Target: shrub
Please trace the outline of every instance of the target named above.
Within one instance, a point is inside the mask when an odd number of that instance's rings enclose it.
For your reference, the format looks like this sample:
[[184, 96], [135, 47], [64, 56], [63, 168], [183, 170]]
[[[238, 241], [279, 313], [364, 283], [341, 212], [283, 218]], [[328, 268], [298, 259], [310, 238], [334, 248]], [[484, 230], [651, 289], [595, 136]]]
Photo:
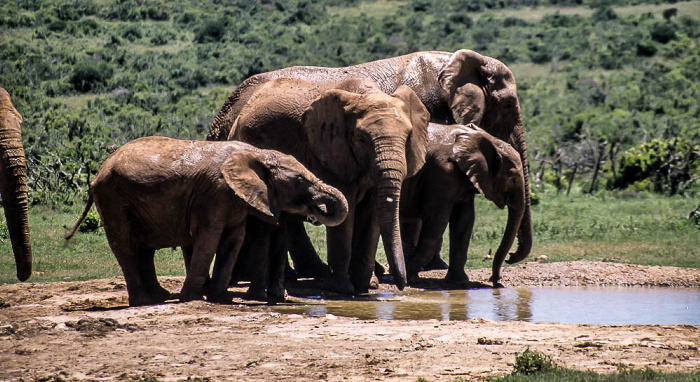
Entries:
[[529, 375], [539, 373], [551, 372], [557, 369], [557, 365], [552, 360], [550, 356], [539, 352], [530, 351], [529, 346], [525, 351], [516, 354], [514, 366], [514, 372], [516, 373]]
[[101, 85], [103, 85], [113, 76], [113, 70], [110, 65], [103, 61], [90, 60], [86, 60], [77, 63], [73, 68], [73, 72], [70, 78], [70, 82], [79, 92], [87, 92], [93, 90]]
[[85, 220], [83, 220], [78, 228], [79, 232], [96, 232], [101, 225], [101, 221], [100, 217], [97, 213], [91, 212], [86, 215]]
[[227, 23], [225, 18], [214, 19], [206, 20], [202, 25], [196, 32], [195, 37], [195, 41], [198, 43], [203, 43], [216, 42], [221, 41], [224, 36], [226, 32], [226, 25]]
[[675, 40], [677, 37], [675, 31], [672, 26], [667, 23], [658, 22], [654, 24], [650, 29], [650, 34], [652, 39], [660, 43], [665, 44], [672, 40]]

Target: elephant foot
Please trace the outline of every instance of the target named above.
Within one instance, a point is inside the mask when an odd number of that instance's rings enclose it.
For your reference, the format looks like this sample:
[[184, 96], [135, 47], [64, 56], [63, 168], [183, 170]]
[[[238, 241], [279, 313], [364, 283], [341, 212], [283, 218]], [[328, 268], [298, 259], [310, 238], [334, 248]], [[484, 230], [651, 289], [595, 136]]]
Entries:
[[270, 287], [269, 289], [268, 287], [267, 297], [267, 301], [270, 303], [275, 303], [282, 302], [286, 301], [286, 291], [284, 288], [274, 287]]
[[498, 280], [500, 280], [500, 276], [496, 277], [497, 276], [493, 276], [488, 280], [492, 282], [493, 286], [493, 288], [502, 288], [505, 286]]
[[428, 264], [423, 267], [423, 270], [427, 271], [434, 270], [444, 270], [449, 268], [447, 263], [438, 255], [437, 255], [432, 258]]
[[420, 280], [420, 276], [419, 276], [418, 272], [407, 272], [407, 282], [409, 285], [413, 285], [417, 284]]
[[342, 294], [355, 294], [355, 288], [348, 275], [338, 276], [334, 274], [330, 277], [325, 279], [324, 285], [324, 289], [337, 293]]
[[147, 294], [139, 294], [134, 296], [130, 295], [128, 299], [130, 307], [141, 306], [154, 305], [162, 303], [168, 299], [166, 298], [158, 298], [154, 296]]
[[299, 278], [305, 278], [324, 279], [330, 276], [331, 272], [329, 267], [324, 263], [319, 261], [318, 263], [308, 263], [297, 265], [295, 263], [295, 270]]
[[385, 268], [379, 263], [377, 262], [375, 262], [374, 271], [374, 275], [375, 273], [376, 277], [381, 279], [381, 278], [386, 272]]
[[288, 262], [285, 266], [284, 273], [284, 279], [287, 281], [292, 280], [296, 281], [300, 276], [298, 274], [295, 269], [294, 270]]
[[447, 274], [444, 279], [446, 283], [447, 283], [451, 286], [464, 289], [468, 288], [469, 284], [469, 279], [464, 270], [458, 271], [452, 271], [448, 270]]
[[186, 302], [196, 300], [204, 300], [203, 288], [199, 288], [188, 286], [186, 282], [181, 291], [179, 299], [180, 302]]
[[217, 293], [211, 293], [206, 295], [206, 299], [208, 302], [221, 303], [231, 303], [232, 301], [232, 297], [230, 297], [226, 290], [225, 292]]
[[264, 287], [259, 286], [251, 285], [248, 289], [245, 295], [245, 299], [250, 300], [268, 302], [268, 294]]

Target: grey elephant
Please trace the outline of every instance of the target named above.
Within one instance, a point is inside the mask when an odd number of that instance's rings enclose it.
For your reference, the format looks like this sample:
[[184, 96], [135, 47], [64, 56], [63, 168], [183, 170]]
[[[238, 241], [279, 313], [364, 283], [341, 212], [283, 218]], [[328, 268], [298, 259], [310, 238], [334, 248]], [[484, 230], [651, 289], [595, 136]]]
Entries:
[[429, 128], [429, 146], [425, 165], [414, 177], [407, 179], [403, 185], [401, 203], [402, 237], [414, 240], [404, 247], [407, 255], [407, 271], [409, 282], [417, 280], [419, 270], [427, 264], [435, 254], [440, 252], [443, 234], [449, 222], [449, 266], [446, 279], [450, 284], [465, 287], [469, 280], [464, 270], [475, 217], [474, 198], [476, 193], [481, 193], [500, 208], [508, 207], [508, 219], [501, 242], [494, 255], [491, 280], [495, 286], [500, 286], [500, 269], [507, 254], [515, 240], [518, 228], [524, 214], [526, 191], [521, 160], [518, 152], [507, 143], [496, 138], [474, 125], [443, 125], [430, 123]]
[[251, 215], [273, 225], [283, 212], [308, 217], [311, 222], [330, 225], [340, 224], [347, 216], [347, 202], [338, 190], [322, 182], [291, 156], [269, 150], [261, 150], [241, 142], [213, 142], [180, 140], [162, 137], [148, 137], [137, 139], [122, 146], [103, 163], [91, 184], [86, 209], [65, 238], [70, 239], [94, 202], [101, 217], [109, 244], [120, 265], [126, 281], [130, 306], [160, 303], [169, 298], [169, 292], [159, 285], [154, 266], [155, 249], [180, 246], [183, 252], [187, 274], [180, 296], [181, 302], [203, 298], [211, 264], [215, 254], [217, 258], [214, 274], [206, 292], [208, 298], [216, 300], [225, 294], [233, 267], [245, 234], [245, 220]]
[[[328, 261], [332, 274], [326, 279], [326, 288], [341, 293], [363, 292], [369, 288], [377, 245], [381, 235], [393, 279], [400, 290], [405, 286], [406, 278], [399, 224], [399, 204], [401, 185], [404, 179], [415, 174], [423, 165], [427, 142], [427, 127], [429, 114], [416, 95], [409, 87], [400, 86], [391, 94], [382, 93], [371, 80], [351, 79], [337, 83], [318, 83], [292, 78], [279, 78], [264, 83], [245, 99], [245, 105], [235, 105], [238, 111], [227, 138], [244, 141], [260, 147], [278, 150], [294, 156], [321, 179], [342, 191], [349, 204], [348, 218], [341, 224], [327, 230]], [[303, 226], [291, 224], [290, 231], [303, 233]]]
[[17, 269], [17, 278], [21, 281], [25, 281], [32, 275], [32, 251], [29, 225], [28, 210], [27, 187], [26, 181], [27, 175], [26, 161], [22, 141], [21, 131], [22, 117], [14, 107], [9, 94], [5, 89], [0, 88], [0, 193], [2, 197], [6, 220]]
[[429, 112], [432, 122], [447, 124], [476, 124], [494, 136], [512, 145], [520, 155], [523, 166], [526, 192], [526, 203], [524, 215], [519, 228], [517, 250], [505, 261], [512, 264], [523, 260], [530, 254], [532, 243], [528, 161], [525, 135], [514, 76], [507, 66], [495, 59], [470, 50], [462, 49], [453, 53], [436, 51], [411, 53], [406, 55], [370, 62], [348, 67], [334, 68], [301, 66], [291, 67], [255, 75], [245, 80], [228, 97], [211, 126], [207, 140], [225, 140], [241, 109], [261, 85], [276, 78], [291, 77], [317, 82], [335, 82], [354, 77], [364, 78], [374, 81], [382, 91], [390, 94], [403, 84], [412, 88]]

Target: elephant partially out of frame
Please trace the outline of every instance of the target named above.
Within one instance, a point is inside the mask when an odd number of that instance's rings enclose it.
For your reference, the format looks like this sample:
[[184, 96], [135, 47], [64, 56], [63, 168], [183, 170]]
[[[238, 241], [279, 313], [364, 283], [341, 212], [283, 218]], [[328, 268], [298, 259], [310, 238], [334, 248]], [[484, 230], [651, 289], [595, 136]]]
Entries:
[[[351, 79], [336, 83], [318, 83], [292, 78], [277, 78], [260, 85], [251, 96], [240, 100], [244, 105], [236, 105], [238, 112], [232, 124], [228, 138], [250, 143], [258, 147], [278, 150], [294, 156], [321, 179], [342, 191], [350, 205], [346, 222], [327, 230], [328, 262], [332, 273], [326, 282], [328, 288], [340, 293], [353, 293], [367, 290], [370, 284], [378, 242], [381, 235], [394, 280], [399, 289], [403, 289], [406, 279], [399, 225], [399, 203], [401, 186], [404, 179], [416, 173], [424, 164], [429, 114], [412, 89], [406, 86], [399, 87], [391, 94], [382, 93], [371, 80]], [[303, 233], [303, 225], [289, 223], [290, 230]]]
[[20, 281], [25, 281], [32, 275], [32, 253], [28, 214], [27, 175], [26, 161], [22, 141], [21, 131], [22, 117], [13, 105], [9, 93], [4, 89], [0, 87], [0, 189], [9, 233], [17, 269], [17, 276]]
[[430, 123], [429, 128], [429, 146], [424, 167], [413, 177], [404, 182], [401, 200], [402, 237], [413, 242], [404, 246], [407, 257], [407, 273], [409, 282], [416, 281], [420, 269], [430, 262], [433, 256], [440, 253], [443, 234], [449, 224], [449, 265], [446, 280], [451, 284], [466, 288], [469, 280], [464, 269], [475, 216], [474, 205], [475, 194], [480, 193], [501, 208], [508, 207], [508, 219], [501, 242], [494, 255], [491, 280], [495, 286], [499, 286], [500, 268], [514, 241], [524, 213], [526, 192], [520, 155], [508, 143], [496, 138], [474, 125], [443, 125]]
[[301, 66], [296, 66], [258, 74], [250, 77], [233, 90], [212, 123], [207, 140], [226, 140], [233, 123], [249, 98], [265, 83], [278, 78], [291, 77], [321, 83], [336, 82], [355, 77], [373, 80], [384, 93], [391, 94], [402, 85], [409, 86], [429, 111], [431, 122], [447, 124], [476, 124], [492, 135], [512, 145], [520, 155], [524, 173], [526, 196], [524, 215], [518, 233], [518, 247], [505, 262], [512, 264], [523, 260], [531, 253], [532, 241], [528, 163], [525, 135], [514, 76], [510, 69], [500, 61], [463, 48], [452, 53], [436, 51], [418, 52], [396, 57], [374, 61], [353, 66], [336, 68]]
[[[162, 137], [145, 137], [130, 142], [119, 148], [103, 163], [91, 184], [87, 205], [82, 215], [65, 239], [72, 236], [94, 202], [101, 217], [109, 244], [121, 267], [126, 281], [130, 306], [161, 303], [169, 298], [169, 292], [158, 284], [154, 264], [155, 249], [181, 246], [185, 260], [186, 277], [180, 296], [181, 302], [203, 298], [212, 260], [216, 254], [215, 270], [206, 291], [207, 297], [214, 300], [223, 298], [244, 237], [247, 217], [253, 216], [268, 224], [276, 224], [282, 213], [304, 216], [312, 222], [331, 226], [340, 224], [347, 216], [347, 203], [340, 191], [322, 182], [291, 156], [270, 150], [262, 150], [241, 142], [213, 142], [180, 140]], [[265, 278], [269, 273], [268, 264], [278, 265], [281, 279], [287, 256], [281, 260], [255, 259], [260, 266], [256, 277]], [[273, 294], [285, 294], [283, 289]], [[280, 281], [275, 286], [283, 288]]]

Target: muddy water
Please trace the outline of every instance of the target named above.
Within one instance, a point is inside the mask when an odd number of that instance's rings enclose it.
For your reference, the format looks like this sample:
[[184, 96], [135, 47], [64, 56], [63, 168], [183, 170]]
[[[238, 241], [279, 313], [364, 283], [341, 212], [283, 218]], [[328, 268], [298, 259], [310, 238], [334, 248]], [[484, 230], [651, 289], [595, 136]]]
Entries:
[[318, 296], [308, 296], [299, 303], [278, 305], [275, 310], [284, 313], [293, 313], [319, 316], [327, 314], [365, 319], [462, 320], [480, 317], [496, 321], [552, 322], [594, 324], [681, 324], [700, 325], [700, 289], [597, 287], [546, 287], [538, 288], [491, 289], [406, 291], [396, 294], [388, 293], [343, 300], [325, 299]]

